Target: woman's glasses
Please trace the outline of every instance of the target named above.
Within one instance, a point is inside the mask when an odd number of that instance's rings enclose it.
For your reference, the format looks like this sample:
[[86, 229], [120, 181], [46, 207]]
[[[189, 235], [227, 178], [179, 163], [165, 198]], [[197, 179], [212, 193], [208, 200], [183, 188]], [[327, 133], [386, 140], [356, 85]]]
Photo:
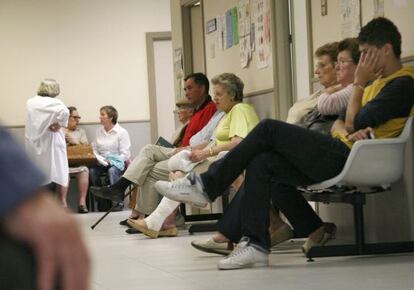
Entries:
[[334, 63], [335, 65], [344, 66], [348, 63], [353, 63], [353, 60], [343, 60], [341, 59]]

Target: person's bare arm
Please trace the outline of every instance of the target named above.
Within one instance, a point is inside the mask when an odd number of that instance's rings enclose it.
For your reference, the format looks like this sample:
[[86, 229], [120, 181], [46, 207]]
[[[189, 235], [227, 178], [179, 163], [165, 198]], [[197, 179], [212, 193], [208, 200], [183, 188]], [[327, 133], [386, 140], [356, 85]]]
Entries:
[[335, 84], [335, 85], [325, 88], [321, 90], [321, 93], [331, 94], [336, 92], [344, 88], [341, 84]]
[[193, 146], [179, 147], [174, 150], [174, 155], [178, 153], [183, 150], [192, 150], [190, 151], [197, 150], [201, 150], [205, 148], [209, 143], [210, 142], [203, 142], [203, 143]]
[[58, 123], [53, 123], [53, 124], [49, 126], [49, 130], [53, 132], [56, 132], [60, 130], [61, 128], [60, 124]]
[[235, 137], [232, 137], [230, 142], [224, 144], [216, 145], [210, 148], [206, 148], [202, 150], [193, 150], [191, 153], [190, 157], [191, 161], [196, 162], [204, 160], [210, 156], [214, 156], [223, 151], [228, 151], [232, 149], [240, 143], [243, 139], [243, 138], [237, 136], [233, 136]]
[[343, 133], [341, 134], [348, 135], [348, 133], [345, 127], [345, 124], [343, 120], [338, 119], [338, 120], [335, 121], [331, 128], [331, 135], [334, 132]]
[[48, 290], [54, 289], [55, 285], [59, 285], [61, 290], [85, 290], [89, 289], [89, 257], [85, 246], [82, 240], [80, 231], [74, 218], [63, 210], [48, 193], [41, 192], [26, 200], [12, 210], [4, 217], [4, 227], [6, 234], [15, 239], [23, 242], [33, 249], [37, 267], [37, 289]]

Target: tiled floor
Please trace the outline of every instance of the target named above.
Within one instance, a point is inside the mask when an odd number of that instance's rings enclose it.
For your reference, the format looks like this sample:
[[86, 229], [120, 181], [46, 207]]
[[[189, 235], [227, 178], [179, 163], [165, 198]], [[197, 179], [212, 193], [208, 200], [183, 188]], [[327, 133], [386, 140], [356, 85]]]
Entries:
[[98, 219], [101, 214], [93, 213], [77, 216], [82, 225], [93, 261], [92, 290], [166, 289], [253, 289], [257, 290], [268, 289], [301, 289], [314, 290], [369, 289], [414, 289], [414, 254], [366, 257], [320, 258], [309, 264], [299, 250], [299, 242], [282, 244], [270, 257], [270, 267], [227, 271], [218, 271], [215, 265], [222, 257], [212, 254], [208, 254], [197, 251], [190, 246], [191, 239], [206, 238], [211, 234], [197, 234], [192, 236], [185, 230], [180, 231], [179, 236], [174, 238], [161, 238], [153, 240], [141, 235], [127, 235], [124, 228], [117, 223], [129, 214], [125, 211], [110, 214], [102, 223], [93, 230], [89, 227]]

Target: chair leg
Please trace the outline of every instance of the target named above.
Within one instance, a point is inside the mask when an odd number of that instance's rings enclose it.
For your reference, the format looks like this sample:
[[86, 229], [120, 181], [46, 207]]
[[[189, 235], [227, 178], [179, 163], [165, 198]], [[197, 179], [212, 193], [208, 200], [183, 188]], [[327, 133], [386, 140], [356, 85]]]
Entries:
[[353, 206], [354, 214], [354, 221], [355, 237], [355, 241], [356, 249], [358, 254], [363, 254], [365, 250], [365, 240], [364, 225], [363, 208], [363, 204], [357, 201]]

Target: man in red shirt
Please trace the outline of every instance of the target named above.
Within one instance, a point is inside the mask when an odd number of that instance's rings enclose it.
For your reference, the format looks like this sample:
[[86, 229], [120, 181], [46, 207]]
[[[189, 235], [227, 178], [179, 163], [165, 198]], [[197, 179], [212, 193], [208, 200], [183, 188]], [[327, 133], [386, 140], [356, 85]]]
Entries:
[[[115, 202], [123, 202], [125, 190], [131, 185], [138, 185], [140, 189], [138, 193], [136, 206], [132, 211], [129, 217], [135, 219], [141, 216], [148, 215], [156, 208], [161, 198], [157, 191], [154, 188], [154, 183], [159, 180], [168, 180], [169, 171], [168, 168], [168, 159], [183, 148], [187, 147], [192, 136], [199, 132], [209, 121], [217, 109], [215, 104], [212, 100], [208, 93], [209, 89], [209, 82], [206, 76], [200, 72], [188, 75], [185, 79], [185, 96], [194, 107], [195, 111], [187, 127], [180, 147], [173, 149], [150, 144], [141, 149], [138, 155], [133, 161], [118, 182], [106, 187], [91, 187], [91, 192], [95, 195], [105, 199], [109, 199]], [[120, 223], [126, 226], [126, 219]]]
[[215, 104], [211, 98], [208, 94], [209, 88], [209, 84], [208, 80], [204, 74], [199, 73], [195, 73], [190, 75], [185, 78], [185, 86], [184, 88], [185, 94], [190, 103], [195, 107], [195, 111], [188, 125], [183, 139], [182, 146], [188, 146], [190, 138], [202, 129], [209, 121], [217, 109]]

